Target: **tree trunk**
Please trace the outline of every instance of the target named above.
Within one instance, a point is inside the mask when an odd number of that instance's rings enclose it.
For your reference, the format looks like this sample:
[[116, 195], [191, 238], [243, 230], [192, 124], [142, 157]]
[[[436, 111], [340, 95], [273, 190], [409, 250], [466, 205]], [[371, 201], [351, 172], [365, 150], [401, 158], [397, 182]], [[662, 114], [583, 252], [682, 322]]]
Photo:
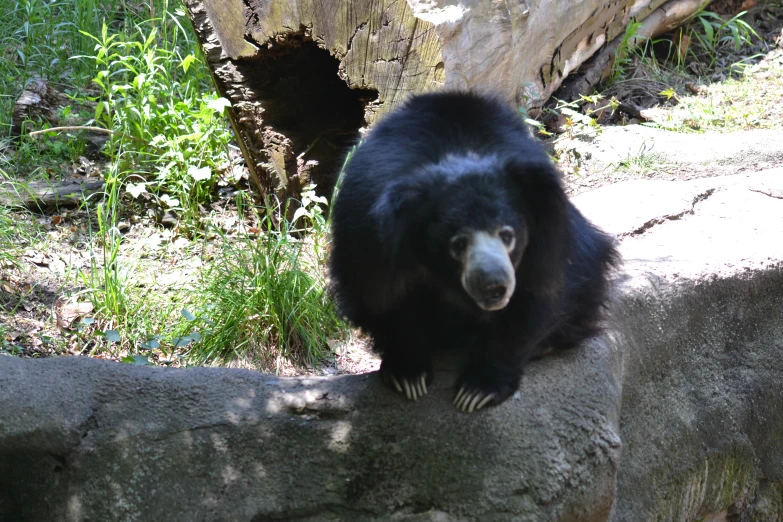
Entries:
[[621, 36], [631, 19], [643, 20], [666, 4], [675, 5], [688, 16], [710, 0], [583, 0], [519, 0], [510, 2], [470, 0], [454, 5], [439, 1], [401, 0], [185, 0], [220, 92], [232, 102], [231, 119], [253, 178], [263, 195], [296, 196], [302, 186], [313, 181], [328, 195], [345, 151], [360, 130], [412, 93], [442, 88], [472, 88], [497, 92], [510, 101], [529, 108], [540, 107], [568, 76], [606, 44]]

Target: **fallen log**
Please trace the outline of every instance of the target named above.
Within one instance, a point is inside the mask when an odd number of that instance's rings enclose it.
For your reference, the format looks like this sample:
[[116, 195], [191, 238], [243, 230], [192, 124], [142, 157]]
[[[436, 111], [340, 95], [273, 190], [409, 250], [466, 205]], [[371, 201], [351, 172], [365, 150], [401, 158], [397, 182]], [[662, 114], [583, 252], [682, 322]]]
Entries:
[[103, 180], [86, 180], [70, 179], [59, 182], [47, 180], [36, 180], [24, 183], [4, 182], [0, 183], [0, 205], [8, 207], [23, 207], [38, 210], [42, 210], [65, 206], [74, 206], [80, 204], [91, 195], [102, 191], [105, 184]]
[[413, 93], [441, 88], [468, 88], [494, 91], [514, 103], [531, 108], [540, 107], [571, 73], [600, 49], [623, 34], [630, 21], [651, 18], [650, 27], [664, 28], [698, 10], [707, 0], [617, 0], [489, 2], [470, 0], [454, 5], [444, 1], [296, 0], [186, 0], [187, 7], [220, 93], [233, 103], [229, 114], [253, 180], [263, 195], [296, 196], [303, 185], [315, 181], [327, 195], [346, 149], [361, 129]]
[[40, 78], [34, 78], [25, 88], [13, 106], [12, 113], [11, 132], [13, 136], [20, 136], [24, 131], [25, 121], [41, 119], [55, 126], [59, 120], [58, 109], [67, 103], [67, 97], [52, 87], [47, 80]]
[[628, 37], [621, 35], [613, 40], [587, 61], [564, 86], [554, 94], [557, 98], [571, 101], [583, 94], [590, 94], [601, 83], [609, 78], [618, 55], [625, 55], [634, 47], [638, 46], [651, 39], [671, 31], [688, 20], [712, 0], [670, 0], [642, 20], [636, 32]]

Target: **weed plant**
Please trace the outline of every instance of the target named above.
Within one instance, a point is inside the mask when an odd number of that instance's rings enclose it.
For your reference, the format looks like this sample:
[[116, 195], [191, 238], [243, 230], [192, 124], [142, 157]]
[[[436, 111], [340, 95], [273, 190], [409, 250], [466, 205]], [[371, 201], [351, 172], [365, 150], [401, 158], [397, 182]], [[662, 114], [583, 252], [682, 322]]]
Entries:
[[90, 263], [89, 272], [81, 274], [83, 283], [89, 290], [88, 294], [97, 313], [121, 322], [127, 317], [133, 315], [135, 311], [128, 301], [128, 282], [132, 267], [124, 265], [120, 262], [119, 251], [122, 240], [117, 224], [117, 219], [121, 195], [121, 185], [115, 168], [106, 177], [106, 188], [103, 201], [96, 204], [95, 212], [97, 231], [92, 229], [92, 220], [89, 221], [89, 235]]
[[122, 238], [115, 224], [121, 188], [115, 184], [95, 210], [97, 228], [92, 232], [91, 245], [97, 245], [99, 250], [92, 253], [90, 271], [81, 275], [96, 316], [84, 319], [76, 328], [90, 354], [105, 352], [126, 362], [143, 365], [157, 360], [176, 361], [183, 365], [224, 364], [239, 360], [248, 365], [278, 372], [284, 363], [312, 366], [330, 355], [329, 343], [347, 333], [348, 328], [339, 318], [327, 293], [323, 267], [327, 256], [327, 225], [322, 208], [327, 200], [316, 195], [313, 187], [304, 189], [301, 204], [291, 221], [286, 220], [287, 207], [271, 199], [267, 208], [245, 210], [249, 199], [241, 192], [236, 203], [243, 223], [248, 212], [257, 227], [247, 227], [235, 236], [216, 230], [216, 241], [204, 242], [205, 249], [215, 253], [207, 256], [206, 265], [195, 284], [182, 285], [165, 292], [144, 292], [138, 285], [137, 267], [120, 256]]
[[91, 41], [79, 32], [99, 33], [101, 20], [124, 19], [127, 12], [126, 3], [95, 0], [7, 0], [2, 3], [0, 22], [0, 139], [9, 135], [11, 108], [28, 81], [34, 77], [46, 78], [59, 86], [71, 89], [86, 83], [93, 74], [89, 64], [71, 60], [72, 56], [91, 49]]
[[0, 271], [4, 268], [20, 267], [20, 257], [24, 247], [33, 242], [40, 234], [40, 230], [33, 219], [20, 219], [20, 216], [30, 216], [24, 209], [11, 206], [2, 202], [3, 199], [12, 198], [25, 187], [13, 182], [4, 170], [0, 169]]
[[[709, 71], [717, 67], [718, 55], [724, 47], [732, 45], [735, 51], [739, 51], [743, 46], [748, 47], [761, 40], [755, 30], [741, 18], [748, 12], [741, 12], [726, 21], [720, 15], [703, 9], [692, 16], [690, 23], [683, 25], [683, 30], [675, 32], [673, 36], [651, 39], [637, 35], [642, 24], [634, 21], [628, 24], [615, 53], [615, 62], [610, 75], [610, 84], [633, 75], [633, 65], [641, 63], [648, 69], [659, 72], [672, 72], [683, 74], [688, 60], [698, 62]], [[665, 56], [661, 57], [657, 51], [662, 48], [666, 49]]]
[[95, 41], [94, 53], [84, 58], [94, 61], [97, 74], [92, 80], [99, 88], [99, 94], [91, 101], [96, 101], [95, 122], [112, 131], [112, 150], [122, 150], [122, 156], [114, 156], [121, 176], [135, 175], [144, 180], [133, 185], [134, 196], [144, 191], [150, 191], [164, 207], [179, 212], [187, 224], [198, 229], [199, 207], [210, 200], [220, 172], [227, 172], [230, 168], [227, 150], [231, 137], [223, 114], [228, 102], [212, 93], [203, 96], [204, 72], [193, 66], [198, 60], [193, 50], [195, 46], [176, 14], [170, 14], [164, 1], [163, 18], [138, 23], [131, 34], [119, 33], [110, 34], [105, 24], [99, 36], [87, 35]]
[[[743, 18], [745, 11], [725, 20], [715, 13], [703, 9], [693, 15], [690, 21], [672, 34], [663, 37], [652, 39], [638, 35], [640, 24], [632, 22], [627, 26], [616, 51], [615, 62], [608, 81], [601, 92], [605, 97], [648, 107], [651, 99], [661, 103], [669, 102], [674, 107], [667, 113], [666, 118], [643, 124], [683, 132], [699, 132], [711, 128], [746, 128], [756, 126], [764, 120], [764, 109], [736, 102], [747, 97], [743, 92], [753, 89], [753, 81], [744, 76], [752, 61], [763, 55], [757, 54], [742, 58], [737, 53], [761, 43], [761, 38]], [[689, 96], [694, 87], [724, 93], [726, 99], [735, 98], [735, 103], [722, 103], [718, 106], [713, 102], [714, 96]], [[733, 53], [735, 61], [726, 60]]]
[[[11, 6], [9, 16], [0, 21], [0, 31], [7, 35], [0, 39], [0, 140], [9, 135], [11, 107], [25, 85], [35, 77], [45, 78], [70, 96], [73, 105], [62, 109], [61, 120], [111, 130], [111, 145], [104, 150], [122, 180], [134, 175], [142, 178], [133, 187], [133, 195], [150, 192], [164, 208], [174, 211], [189, 228], [199, 229], [199, 207], [210, 200], [220, 175], [231, 170], [227, 149], [231, 136], [224, 114], [228, 102], [217, 95], [191, 26], [182, 8], [173, 9], [168, 0], [156, 0], [146, 3], [91, 0], [18, 0]], [[40, 137], [23, 139], [17, 146], [18, 152], [6, 166], [29, 176], [58, 172], [60, 163], [76, 160], [85, 150], [84, 141], [72, 132], [52, 133]], [[51, 127], [43, 122], [30, 122], [28, 130]], [[93, 114], [84, 113], [84, 107], [96, 106]]]
[[691, 30], [691, 36], [696, 39], [702, 52], [702, 56], [706, 56], [707, 66], [711, 69], [716, 66], [718, 55], [722, 46], [732, 44], [737, 52], [744, 45], [752, 45], [753, 39], [762, 40], [755, 30], [746, 22], [742, 18], [748, 11], [743, 11], [726, 21], [714, 12], [702, 10], [696, 16], [702, 27], [703, 31]]
[[[222, 234], [219, 252], [202, 278], [199, 300], [203, 305], [194, 318], [200, 330], [200, 344], [191, 353], [199, 363], [237, 359], [248, 360], [270, 370], [279, 370], [283, 359], [311, 366], [328, 355], [328, 343], [345, 332], [346, 327], [339, 318], [327, 293], [322, 267], [326, 256], [326, 223], [321, 208], [326, 202], [311, 187], [303, 192], [302, 203], [291, 222], [286, 220], [287, 206], [271, 199], [263, 214], [253, 208], [252, 213], [258, 224], [258, 237], [249, 234], [232, 240]], [[237, 202], [241, 214], [244, 202], [241, 198]]]

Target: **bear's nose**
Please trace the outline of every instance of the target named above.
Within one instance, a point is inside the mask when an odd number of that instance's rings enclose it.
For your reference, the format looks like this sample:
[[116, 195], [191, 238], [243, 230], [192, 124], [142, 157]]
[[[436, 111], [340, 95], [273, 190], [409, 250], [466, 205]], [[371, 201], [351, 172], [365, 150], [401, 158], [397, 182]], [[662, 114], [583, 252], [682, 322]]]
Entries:
[[502, 299], [506, 296], [507, 286], [503, 284], [494, 284], [488, 286], [484, 288], [483, 293], [486, 299], [494, 301]]

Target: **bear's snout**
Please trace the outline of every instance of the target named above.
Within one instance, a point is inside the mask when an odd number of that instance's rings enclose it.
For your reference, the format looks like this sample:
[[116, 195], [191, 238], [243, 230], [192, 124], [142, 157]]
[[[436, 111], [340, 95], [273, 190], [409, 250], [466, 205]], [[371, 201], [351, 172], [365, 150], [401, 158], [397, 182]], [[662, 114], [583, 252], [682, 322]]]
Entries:
[[463, 287], [480, 308], [490, 311], [500, 310], [507, 305], [513, 293], [515, 286], [515, 272], [505, 245], [500, 239], [484, 232], [478, 232], [471, 238], [469, 250], [466, 255], [462, 281]]

